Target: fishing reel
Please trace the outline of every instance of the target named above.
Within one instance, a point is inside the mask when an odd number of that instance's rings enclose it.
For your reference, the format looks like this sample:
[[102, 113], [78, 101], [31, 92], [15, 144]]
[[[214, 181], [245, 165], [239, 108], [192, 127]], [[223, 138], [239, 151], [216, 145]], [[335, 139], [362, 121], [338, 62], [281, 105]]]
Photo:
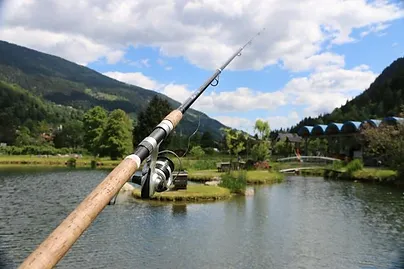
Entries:
[[155, 192], [163, 192], [168, 190], [175, 185], [173, 183], [173, 178], [172, 174], [174, 170], [174, 163], [167, 157], [158, 155], [158, 146], [146, 160], [146, 162], [141, 171], [141, 174], [133, 174], [131, 181], [141, 186], [141, 199], [147, 199], [153, 196]]

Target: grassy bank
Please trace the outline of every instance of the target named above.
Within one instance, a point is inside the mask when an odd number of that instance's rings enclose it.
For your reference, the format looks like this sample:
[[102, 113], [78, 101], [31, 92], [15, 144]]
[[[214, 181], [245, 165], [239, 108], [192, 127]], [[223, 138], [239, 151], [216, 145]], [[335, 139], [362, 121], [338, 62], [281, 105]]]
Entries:
[[365, 168], [349, 173], [344, 167], [338, 171], [333, 171], [321, 169], [305, 170], [300, 171], [300, 174], [304, 176], [318, 176], [332, 179], [336, 179], [356, 181], [378, 183], [382, 183], [397, 182], [401, 180], [397, 176], [397, 171], [387, 169], [377, 168]]
[[284, 177], [285, 176], [281, 173], [277, 172], [271, 172], [264, 170], [255, 170], [251, 171], [247, 171], [247, 184], [265, 184], [278, 183], [283, 181]]
[[339, 176], [345, 179], [350, 179], [359, 181], [363, 182], [384, 183], [396, 182], [400, 181], [397, 177], [397, 172], [392, 170], [383, 169], [369, 168], [365, 168], [362, 170], [356, 171], [351, 174], [344, 173]]
[[[203, 201], [222, 200], [227, 199], [231, 197], [230, 191], [226, 188], [216, 186], [194, 185], [188, 185], [186, 190], [171, 191], [160, 193], [155, 193], [151, 199], [161, 201]], [[140, 191], [141, 190], [137, 189], [133, 191], [133, 197], [140, 199]]]
[[[0, 155], [0, 165], [27, 165], [50, 166], [67, 166], [68, 162], [72, 157], [63, 157], [55, 156], [43, 157], [32, 155]], [[120, 160], [111, 160], [108, 158], [100, 158], [96, 160], [96, 166], [109, 167], [114, 167], [119, 164]], [[76, 167], [91, 167], [91, 161], [94, 159], [90, 156], [84, 156], [81, 158], [77, 158], [75, 162], [76, 162]]]
[[188, 180], [199, 182], [203, 182], [215, 180], [217, 178], [219, 178], [222, 173], [217, 172], [217, 170], [189, 170], [188, 173]]
[[[247, 171], [247, 184], [264, 184], [277, 183], [282, 181], [284, 177], [283, 173], [275, 172], [270, 172], [266, 170], [253, 170], [251, 171]], [[200, 170], [198, 171], [189, 171], [188, 179], [192, 181], [198, 181], [202, 182], [214, 180], [225, 173], [220, 173], [215, 170]], [[233, 171], [232, 173], [235, 177], [238, 171]]]
[[404, 179], [398, 177], [397, 171], [387, 169], [377, 168], [363, 168], [363, 169], [351, 172], [346, 171], [344, 168], [339, 171], [329, 171], [318, 169], [319, 170], [305, 171], [300, 174], [307, 176], [319, 176], [324, 177], [328, 179], [339, 180], [354, 181], [366, 183], [371, 183], [388, 184], [399, 185], [404, 186]]

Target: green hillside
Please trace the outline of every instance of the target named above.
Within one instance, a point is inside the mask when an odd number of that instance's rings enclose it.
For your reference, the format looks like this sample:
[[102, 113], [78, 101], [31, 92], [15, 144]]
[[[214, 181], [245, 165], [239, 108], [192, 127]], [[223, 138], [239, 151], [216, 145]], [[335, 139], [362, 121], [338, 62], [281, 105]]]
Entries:
[[65, 123], [74, 119], [80, 119], [84, 115], [82, 111], [71, 107], [67, 107], [60, 105], [53, 104], [33, 95], [33, 94], [15, 85], [11, 85], [0, 80], [0, 142], [4, 142], [11, 145], [15, 139], [17, 134], [16, 130], [23, 125], [29, 128], [34, 134], [38, 135], [48, 129], [45, 126], [45, 130], [41, 130], [41, 122], [55, 126]]
[[363, 121], [361, 120], [383, 118], [389, 116], [395, 116], [399, 114], [404, 104], [404, 58], [399, 58], [386, 68], [383, 71], [375, 80], [368, 89], [350, 101], [347, 101], [345, 105], [335, 109], [330, 113], [314, 118], [309, 117], [304, 119], [294, 126], [290, 128], [290, 132], [297, 132], [301, 127], [306, 125], [325, 124], [333, 122], [342, 123], [349, 120]]
[[[164, 95], [139, 87], [131, 85], [112, 79], [86, 67], [78, 65], [58, 57], [43, 53], [3, 41], [0, 41], [0, 79], [8, 83], [15, 84], [44, 99], [59, 104], [85, 110], [95, 106], [99, 105], [110, 111], [117, 108], [121, 108], [135, 118], [138, 113], [146, 108], [149, 101], [156, 95], [163, 99], [167, 99], [173, 108], [179, 106], [178, 102]], [[190, 135], [197, 127], [199, 116], [201, 116], [201, 123], [199, 131], [202, 133], [208, 131], [210, 132], [215, 140], [220, 140], [222, 136], [220, 129], [225, 126], [219, 122], [198, 111], [191, 109], [190, 108], [177, 128], [178, 132], [180, 129], [184, 135]]]

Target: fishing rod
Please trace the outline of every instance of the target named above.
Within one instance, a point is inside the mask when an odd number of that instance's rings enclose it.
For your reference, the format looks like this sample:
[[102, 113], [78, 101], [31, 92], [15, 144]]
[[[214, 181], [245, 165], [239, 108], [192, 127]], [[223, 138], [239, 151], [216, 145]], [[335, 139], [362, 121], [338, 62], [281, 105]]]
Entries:
[[245, 45], [241, 47], [209, 78], [183, 103], [179, 107], [168, 114], [153, 130], [150, 135], [142, 140], [135, 149], [133, 153], [124, 158], [122, 162], [111, 171], [105, 178], [58, 226], [24, 261], [19, 268], [52, 268], [60, 261], [71, 247], [105, 207], [124, 185], [134, 174], [144, 160], [147, 162], [142, 169], [141, 185], [141, 194], [142, 198], [149, 198], [157, 191], [159, 192], [167, 190], [172, 181], [172, 173], [175, 165], [167, 158], [158, 156], [158, 150], [160, 145], [178, 124], [181, 120], [184, 114], [197, 99], [210, 85], [215, 86], [219, 83], [219, 75], [237, 56], [241, 56], [241, 52], [250, 44], [256, 36], [260, 35], [262, 31], [260, 31], [248, 41]]

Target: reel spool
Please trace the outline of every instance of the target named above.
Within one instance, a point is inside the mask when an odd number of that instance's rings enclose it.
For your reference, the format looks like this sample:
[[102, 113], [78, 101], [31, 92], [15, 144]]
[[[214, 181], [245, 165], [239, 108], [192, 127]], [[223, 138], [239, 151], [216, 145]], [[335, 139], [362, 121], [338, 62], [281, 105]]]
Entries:
[[147, 199], [153, 196], [155, 192], [163, 192], [168, 190], [173, 184], [173, 178], [172, 174], [174, 170], [174, 163], [168, 158], [164, 156], [158, 156], [156, 149], [148, 159], [147, 159], [140, 175], [133, 174], [131, 181], [137, 184], [141, 185], [141, 199]]

